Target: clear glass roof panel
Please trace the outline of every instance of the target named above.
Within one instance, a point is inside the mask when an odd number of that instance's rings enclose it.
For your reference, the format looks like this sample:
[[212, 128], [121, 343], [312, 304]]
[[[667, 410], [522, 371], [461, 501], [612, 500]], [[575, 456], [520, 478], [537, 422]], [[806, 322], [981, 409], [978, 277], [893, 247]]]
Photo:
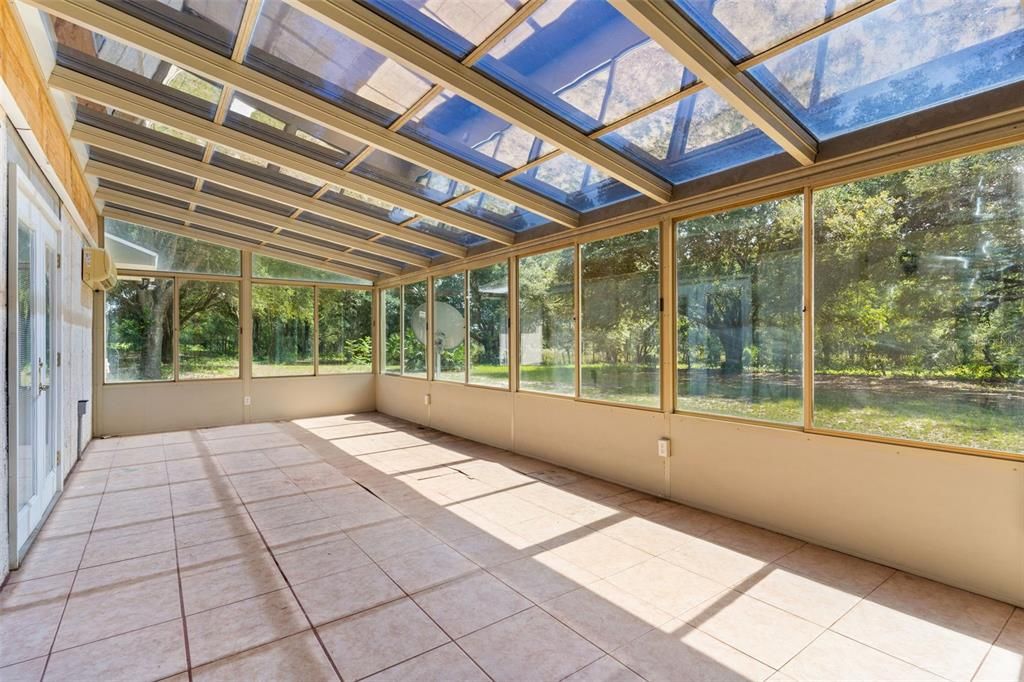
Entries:
[[245, 6], [245, 0], [100, 0], [105, 4], [115, 7], [179, 36], [225, 55], [230, 55], [238, 32]]
[[368, 0], [368, 4], [386, 15], [393, 21], [456, 57], [461, 59], [505, 22], [523, 4], [523, 0]]
[[737, 62], [762, 52], [865, 3], [868, 0], [719, 0], [711, 2], [699, 0], [673, 0], [696, 24]]
[[410, 229], [432, 235], [463, 246], [473, 246], [487, 241], [486, 238], [467, 232], [442, 222], [426, 217], [422, 217], [406, 227]]
[[476, 66], [486, 74], [587, 132], [614, 121], [665, 97], [694, 81], [694, 77], [677, 61], [607, 3], [590, 0], [548, 0], [531, 17], [495, 46]]
[[97, 147], [89, 147], [89, 160], [107, 164], [142, 175], [162, 180], [190, 189], [196, 185], [196, 177], [181, 173]]
[[348, 110], [383, 124], [389, 124], [410, 107], [431, 87], [430, 83], [401, 65], [318, 21], [314, 18], [280, 0], [264, 0], [253, 38], [244, 62], [262, 72], [338, 105]]
[[628, 156], [672, 183], [677, 184], [782, 152], [781, 148], [712, 90], [704, 89], [599, 138], [605, 143]]
[[444, 91], [428, 103], [422, 110], [400, 129], [402, 133], [422, 141], [446, 153], [473, 164], [497, 175], [516, 169], [544, 154], [555, 150], [554, 146], [472, 103], [450, 91]]
[[584, 162], [568, 154], [562, 153], [512, 178], [513, 182], [538, 192], [581, 212], [598, 208], [640, 195], [637, 191]]
[[453, 205], [452, 208], [516, 232], [521, 232], [548, 222], [550, 220], [526, 210], [517, 205], [487, 193], [480, 192], [464, 199]]
[[301, 172], [274, 165], [261, 158], [227, 147], [215, 145], [215, 149], [210, 161], [212, 165], [218, 166], [239, 172], [255, 179], [280, 185], [287, 189], [301, 193], [308, 196], [313, 194], [323, 185], [319, 179]]
[[381, 183], [402, 191], [420, 196], [436, 203], [441, 203], [469, 191], [468, 186], [444, 175], [430, 170], [379, 150], [375, 150], [353, 170], [355, 174]]
[[400, 223], [412, 217], [412, 213], [395, 205], [346, 188], [337, 187], [325, 193], [321, 199], [325, 202], [352, 209], [368, 215], [386, 220], [393, 223]]
[[431, 258], [435, 258], [441, 256], [441, 252], [416, 244], [411, 243], [387, 236], [377, 238], [376, 242], [383, 245], [404, 249], [413, 253]]
[[204, 141], [186, 132], [99, 105], [80, 98], [76, 98], [76, 120], [92, 125], [117, 134], [195, 159], [202, 158], [205, 147]]
[[751, 70], [750, 74], [805, 125], [820, 140], [1023, 79], [1024, 72], [1024, 8], [1019, 0], [898, 0], [859, 19], [778, 56]]

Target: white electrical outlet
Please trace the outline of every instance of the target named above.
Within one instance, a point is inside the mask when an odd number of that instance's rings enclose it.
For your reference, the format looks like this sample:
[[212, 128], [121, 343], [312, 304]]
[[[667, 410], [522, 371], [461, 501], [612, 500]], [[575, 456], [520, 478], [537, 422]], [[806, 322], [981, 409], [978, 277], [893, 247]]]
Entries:
[[429, 407], [430, 403], [430, 395], [425, 393], [424, 398], [424, 405]]
[[671, 456], [670, 439], [668, 438], [662, 438], [658, 440], [658, 456], [661, 458], [668, 458]]
[[251, 396], [245, 396], [244, 399], [244, 406], [251, 406]]

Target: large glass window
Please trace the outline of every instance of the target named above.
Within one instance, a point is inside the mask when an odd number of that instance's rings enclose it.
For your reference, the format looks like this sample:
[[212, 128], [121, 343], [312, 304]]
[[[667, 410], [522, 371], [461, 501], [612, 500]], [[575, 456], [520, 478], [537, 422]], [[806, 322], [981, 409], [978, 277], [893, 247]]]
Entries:
[[1024, 168], [1024, 146], [970, 156], [815, 192], [815, 386], [814, 425], [824, 428], [1012, 452], [1024, 451]]
[[500, 262], [493, 265], [469, 271], [468, 276], [468, 303], [470, 348], [469, 363], [469, 383], [509, 388], [509, 275], [507, 262]]
[[106, 293], [105, 313], [106, 317], [106, 360], [105, 375], [107, 383], [173, 380], [173, 320], [174, 279], [166, 277], [131, 277], [121, 276], [117, 284]]
[[260, 284], [252, 284], [253, 367], [253, 377], [301, 375], [313, 375], [313, 337], [314, 333], [313, 288], [306, 286], [284, 286]]
[[465, 273], [457, 273], [449, 276], [434, 278], [434, 287], [433, 328], [432, 335], [437, 365], [434, 370], [435, 380], [464, 382], [466, 377], [466, 350], [465, 338], [466, 334], [465, 311]]
[[580, 393], [581, 397], [655, 407], [660, 406], [660, 322], [659, 229], [651, 229], [583, 244], [581, 248], [581, 348]]
[[427, 314], [427, 286], [425, 280], [403, 286], [403, 316], [404, 328], [402, 360], [402, 371], [403, 375], [427, 378], [426, 363], [428, 325]]
[[519, 344], [520, 370], [520, 389], [569, 395], [575, 395], [574, 248], [567, 248], [538, 255], [520, 258], [518, 275], [520, 340]]
[[318, 374], [365, 373], [372, 371], [372, 295], [370, 291], [319, 287], [317, 291], [318, 321]]
[[191, 280], [181, 281], [179, 288], [179, 379], [237, 378], [239, 374], [239, 283]]
[[381, 324], [384, 353], [383, 364], [385, 373], [401, 374], [401, 344], [402, 340], [401, 331], [402, 314], [401, 309], [401, 287], [387, 288], [382, 293], [382, 303], [383, 311]]
[[803, 208], [802, 197], [797, 196], [676, 223], [677, 301], [677, 405], [679, 409], [792, 423], [802, 422], [802, 242]]
[[310, 281], [337, 283], [362, 284], [370, 284], [369, 280], [359, 279], [351, 276], [297, 263], [290, 262], [258, 254], [253, 254], [252, 259], [253, 278]]
[[120, 268], [135, 270], [153, 270], [188, 273], [231, 275], [240, 275], [240, 254], [239, 250], [165, 232], [129, 222], [109, 218], [104, 221], [105, 246], [110, 252], [115, 262]]

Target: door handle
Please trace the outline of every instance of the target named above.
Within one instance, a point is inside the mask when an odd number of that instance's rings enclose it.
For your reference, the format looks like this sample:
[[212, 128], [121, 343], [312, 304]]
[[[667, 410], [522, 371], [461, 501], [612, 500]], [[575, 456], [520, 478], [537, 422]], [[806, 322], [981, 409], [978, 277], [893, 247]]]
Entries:
[[49, 384], [40, 384], [39, 388], [39, 392], [40, 394], [44, 391], [45, 391], [49, 390], [50, 386]]

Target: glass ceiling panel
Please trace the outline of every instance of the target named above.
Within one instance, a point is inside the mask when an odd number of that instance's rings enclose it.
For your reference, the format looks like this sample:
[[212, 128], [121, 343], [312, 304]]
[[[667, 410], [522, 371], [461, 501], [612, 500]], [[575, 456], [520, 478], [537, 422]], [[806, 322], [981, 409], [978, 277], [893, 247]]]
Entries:
[[673, 0], [696, 24], [737, 62], [762, 52], [863, 4], [867, 0], [719, 0], [710, 2], [699, 0]]
[[99, 105], [76, 97], [76, 120], [128, 138], [195, 159], [202, 158], [205, 147], [204, 141], [186, 132]]
[[672, 183], [677, 184], [782, 152], [781, 148], [712, 90], [704, 89], [694, 94], [601, 137], [601, 141], [626, 155]]
[[522, 208], [517, 205], [490, 194], [479, 192], [451, 206], [454, 209], [516, 232], [521, 232], [549, 222], [549, 220]]
[[587, 132], [612, 122], [665, 97], [694, 81], [693, 75], [608, 3], [589, 0], [548, 0], [531, 17], [495, 46], [476, 66], [486, 74]]
[[563, 153], [530, 169], [523, 173], [512, 178], [513, 182], [543, 194], [582, 213], [640, 195], [637, 191], [570, 155]]
[[251, 44], [244, 63], [266, 74], [332, 102], [352, 112], [386, 125], [392, 122], [416, 102], [432, 86], [429, 82], [399, 64], [335, 30], [280, 0], [264, 0]]
[[212, 165], [235, 171], [255, 179], [282, 186], [287, 189], [311, 196], [322, 186], [322, 182], [317, 178], [300, 172], [270, 164], [264, 159], [226, 147], [216, 145], [210, 161]]
[[225, 55], [231, 54], [245, 7], [245, 0], [100, 0], [105, 3], [188, 40]]
[[197, 179], [193, 176], [181, 173], [97, 147], [89, 147], [89, 160], [110, 165], [145, 176], [163, 180], [190, 189], [195, 186]]
[[400, 223], [412, 217], [412, 213], [395, 205], [346, 188], [338, 188], [327, 191], [321, 199], [325, 202], [355, 210], [368, 215], [386, 220], [393, 223]]
[[1024, 9], [1020, 0], [898, 0], [832, 32], [782, 54], [751, 70], [750, 74], [821, 140], [1022, 79], [1024, 75]]
[[473, 246], [487, 241], [486, 238], [464, 231], [442, 222], [426, 217], [422, 217], [406, 227], [410, 229], [432, 235], [453, 243], [459, 244], [463, 246]]
[[441, 256], [441, 252], [419, 245], [386, 236], [383, 236], [376, 239], [376, 242], [382, 245], [398, 248], [402, 248], [413, 253], [431, 258], [435, 258]]
[[446, 153], [473, 164], [497, 175], [516, 169], [544, 154], [556, 150], [554, 146], [472, 103], [464, 98], [446, 90], [430, 101], [422, 110], [400, 129], [402, 133], [426, 143]]
[[467, 192], [470, 188], [466, 185], [448, 177], [379, 150], [375, 150], [353, 170], [355, 174], [381, 183], [402, 191], [420, 196], [436, 203], [441, 203]]
[[505, 22], [523, 4], [523, 0], [367, 0], [368, 4], [386, 15], [393, 21], [456, 57], [461, 59]]
[[61, 65], [118, 86], [130, 91], [171, 105], [177, 108], [209, 119], [213, 118], [221, 92], [221, 86], [148, 53], [54, 17], [51, 18], [57, 43], [57, 61]]
[[372, 284], [369, 280], [356, 278], [351, 276], [296, 263], [281, 260], [259, 254], [253, 254], [252, 266], [254, 278], [292, 280], [337, 283], [364, 284]]

